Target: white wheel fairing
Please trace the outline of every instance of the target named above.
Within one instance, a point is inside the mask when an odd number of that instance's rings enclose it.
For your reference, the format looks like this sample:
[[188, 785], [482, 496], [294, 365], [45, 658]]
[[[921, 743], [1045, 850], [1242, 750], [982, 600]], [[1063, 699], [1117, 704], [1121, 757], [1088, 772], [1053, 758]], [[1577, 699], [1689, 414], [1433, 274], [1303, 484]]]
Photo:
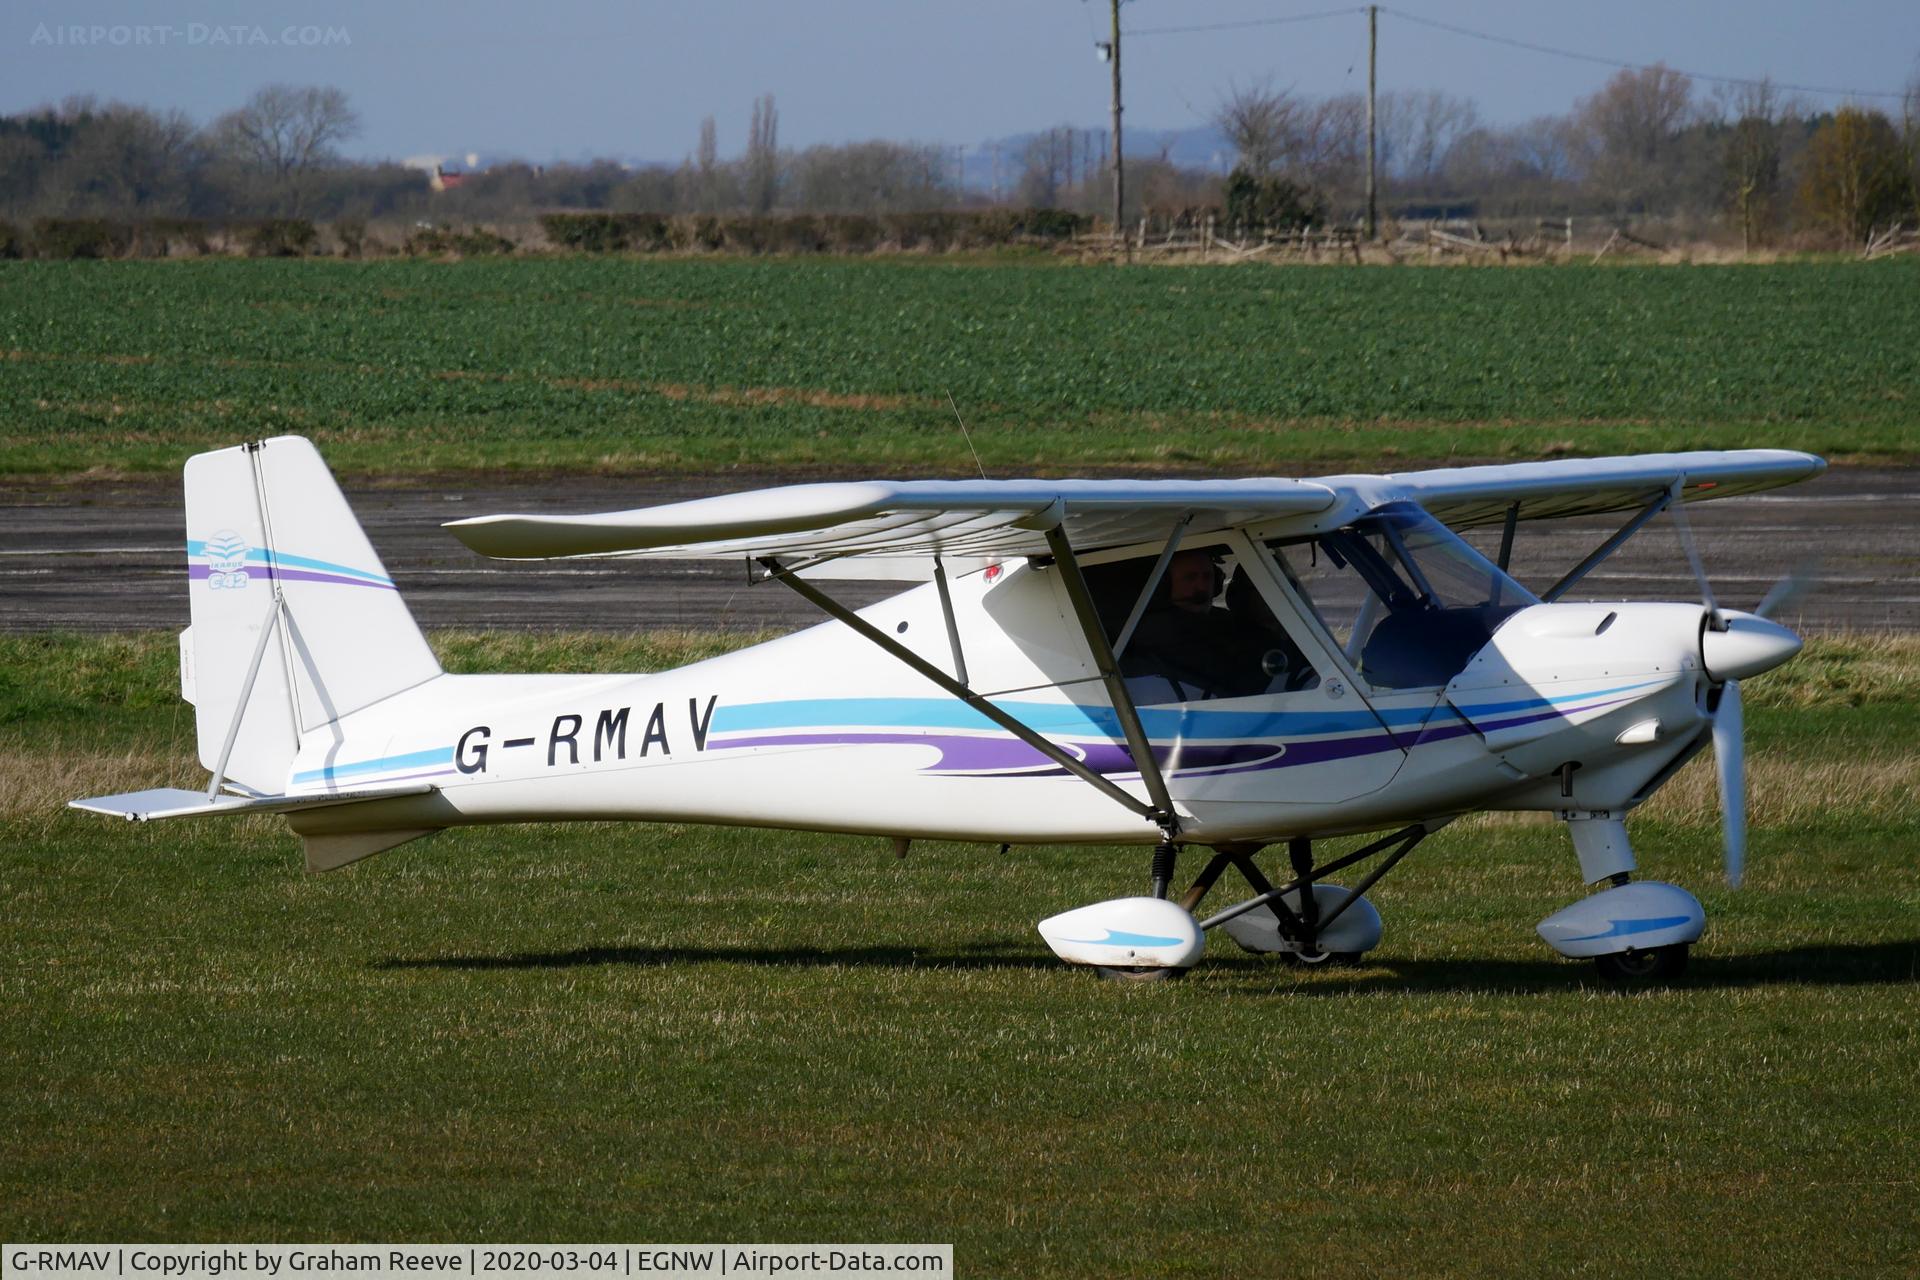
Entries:
[[1548, 917], [1536, 927], [1542, 938], [1563, 955], [1573, 958], [1588, 958], [1630, 951], [1646, 951], [1695, 942], [1705, 930], [1704, 909], [1695, 897], [1677, 886], [1657, 881], [1640, 881], [1598, 892]]
[[1204, 948], [1204, 936], [1190, 913], [1171, 901], [1149, 897], [1135, 897], [1112, 900], [1079, 908], [1045, 919], [1036, 927], [1057, 956], [1068, 963], [1116, 968], [1186, 968], [1196, 964]]
[[[1349, 905], [1329, 928], [1317, 934], [1316, 948], [1318, 952], [1356, 955], [1369, 951], [1378, 945], [1384, 931], [1381, 917], [1370, 901], [1363, 897]], [[1280, 933], [1278, 918], [1270, 910], [1259, 908], [1230, 920], [1222, 926], [1243, 949], [1257, 953], [1296, 952], [1298, 947]], [[1325, 919], [1353, 896], [1350, 890], [1333, 884], [1315, 884], [1314, 897], [1319, 917]], [[1282, 895], [1286, 905], [1298, 913], [1301, 902], [1299, 890]]]

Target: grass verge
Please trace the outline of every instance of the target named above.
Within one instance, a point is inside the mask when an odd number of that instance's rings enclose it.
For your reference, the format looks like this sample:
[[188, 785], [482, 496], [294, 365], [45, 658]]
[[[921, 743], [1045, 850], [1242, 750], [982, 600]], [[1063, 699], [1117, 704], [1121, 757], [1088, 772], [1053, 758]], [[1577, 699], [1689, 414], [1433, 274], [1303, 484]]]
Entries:
[[[1146, 871], [1139, 851], [922, 846], [900, 863], [877, 841], [677, 826], [512, 828], [448, 833], [341, 873], [310, 878], [275, 820], [133, 827], [11, 801], [0, 819], [9, 945], [1, 962], [0, 1234], [10, 1239], [950, 1239], [968, 1275], [1613, 1274], [1804, 1276], [1911, 1273], [1920, 1263], [1919, 1111], [1912, 1103], [1920, 1030], [1920, 817], [1837, 784], [1858, 756], [1910, 762], [1920, 749], [1908, 672], [1914, 640], [1816, 641], [1805, 659], [1749, 689], [1756, 776], [1803, 797], [1757, 824], [1746, 889], [1720, 887], [1713, 825], [1682, 805], [1635, 820], [1646, 872], [1699, 891], [1712, 921], [1688, 978], [1670, 988], [1621, 995], [1544, 949], [1531, 924], [1581, 892], [1565, 836], [1549, 825], [1465, 822], [1440, 834], [1376, 891], [1389, 934], [1365, 968], [1300, 971], [1235, 953], [1225, 938], [1187, 981], [1135, 989], [1060, 968], [1029, 926], [1055, 909], [1137, 889]], [[185, 740], [168, 716], [169, 639], [4, 638], [0, 719], [12, 796], [73, 751], [135, 770], [182, 768]], [[707, 640], [441, 636], [435, 644], [462, 663], [589, 668], [704, 652]]]

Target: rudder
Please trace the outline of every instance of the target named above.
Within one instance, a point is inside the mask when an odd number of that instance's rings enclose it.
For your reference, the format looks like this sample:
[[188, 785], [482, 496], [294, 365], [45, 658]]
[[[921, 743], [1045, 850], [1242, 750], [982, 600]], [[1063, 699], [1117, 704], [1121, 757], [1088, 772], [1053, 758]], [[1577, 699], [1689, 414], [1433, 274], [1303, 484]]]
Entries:
[[305, 438], [288, 436], [197, 455], [184, 468], [192, 628], [182, 636], [183, 690], [196, 709], [200, 761], [216, 771], [232, 736], [223, 776], [255, 792], [285, 791], [288, 772], [303, 736], [441, 673], [439, 664], [320, 456]]

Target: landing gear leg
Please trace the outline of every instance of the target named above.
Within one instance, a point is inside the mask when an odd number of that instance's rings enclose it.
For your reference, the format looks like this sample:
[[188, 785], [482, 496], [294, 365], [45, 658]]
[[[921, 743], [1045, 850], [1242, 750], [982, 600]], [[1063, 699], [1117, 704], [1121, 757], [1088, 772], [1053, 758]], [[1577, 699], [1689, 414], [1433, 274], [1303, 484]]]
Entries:
[[1157, 899], [1166, 899], [1169, 895], [1178, 855], [1178, 847], [1168, 840], [1164, 840], [1154, 848], [1151, 866], [1151, 896]]
[[1690, 945], [1702, 935], [1706, 917], [1699, 901], [1684, 889], [1658, 881], [1633, 879], [1635, 862], [1622, 814], [1607, 811], [1569, 811], [1560, 815], [1567, 823], [1580, 864], [1582, 879], [1598, 891], [1542, 920], [1536, 928], [1544, 940], [1563, 956], [1593, 960], [1602, 979], [1624, 987], [1657, 984], [1680, 976], [1686, 966]]
[[[1151, 865], [1151, 898], [1164, 900], [1169, 897], [1178, 855], [1178, 847], [1169, 839], [1164, 839], [1154, 847]], [[1109, 980], [1136, 983], [1168, 981], [1187, 973], [1186, 967], [1126, 967], [1101, 965], [1095, 967], [1102, 977]]]
[[1311, 840], [1296, 837], [1288, 843], [1289, 862], [1296, 881], [1307, 887], [1300, 895], [1299, 917], [1302, 928], [1302, 949], [1292, 954], [1299, 960], [1312, 963], [1326, 958], [1316, 945], [1319, 920], [1317, 896], [1311, 887], [1314, 880], [1314, 862]]

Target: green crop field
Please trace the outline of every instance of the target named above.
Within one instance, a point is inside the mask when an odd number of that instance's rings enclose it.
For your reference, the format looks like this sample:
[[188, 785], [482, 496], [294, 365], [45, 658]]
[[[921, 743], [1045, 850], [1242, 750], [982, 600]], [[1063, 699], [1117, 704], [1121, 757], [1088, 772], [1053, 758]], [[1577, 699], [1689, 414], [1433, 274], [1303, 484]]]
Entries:
[[1920, 260], [1723, 267], [1132, 269], [1058, 267], [1044, 260], [726, 261], [560, 258], [495, 261], [216, 261], [0, 264], [0, 473], [38, 476], [172, 471], [193, 450], [278, 432], [307, 433], [346, 471], [508, 468], [701, 471], [736, 468], [965, 474], [973, 466], [947, 398], [965, 415], [985, 465], [996, 474], [1165, 469], [1275, 473], [1453, 458], [1500, 458], [1765, 444], [1810, 449], [1841, 460], [1909, 460], [1920, 454]]
[[[1141, 851], [921, 846], [900, 862], [878, 841], [685, 827], [582, 826], [455, 831], [328, 876], [309, 877], [277, 820], [130, 826], [60, 810], [67, 796], [193, 779], [190, 712], [175, 701], [170, 637], [0, 637], [0, 887], [8, 925], [0, 969], [0, 1236], [9, 1239], [952, 1240], [963, 1275], [1893, 1276], [1920, 1273], [1920, 809], [1920, 645], [1908, 638], [1814, 640], [1804, 657], [1747, 687], [1756, 821], [1747, 887], [1722, 887], [1706, 762], [1697, 762], [1634, 823], [1645, 869], [1699, 891], [1711, 922], [1688, 976], [1672, 987], [1616, 993], [1539, 943], [1532, 924], [1582, 891], [1565, 835], [1552, 824], [1477, 820], [1444, 830], [1376, 890], [1389, 932], [1364, 968], [1304, 971], [1237, 954], [1223, 937], [1185, 982], [1111, 985], [1057, 965], [1030, 926], [1045, 913], [1142, 887]], [[435, 637], [450, 667], [601, 668], [678, 661], [736, 641], [713, 637]]]

